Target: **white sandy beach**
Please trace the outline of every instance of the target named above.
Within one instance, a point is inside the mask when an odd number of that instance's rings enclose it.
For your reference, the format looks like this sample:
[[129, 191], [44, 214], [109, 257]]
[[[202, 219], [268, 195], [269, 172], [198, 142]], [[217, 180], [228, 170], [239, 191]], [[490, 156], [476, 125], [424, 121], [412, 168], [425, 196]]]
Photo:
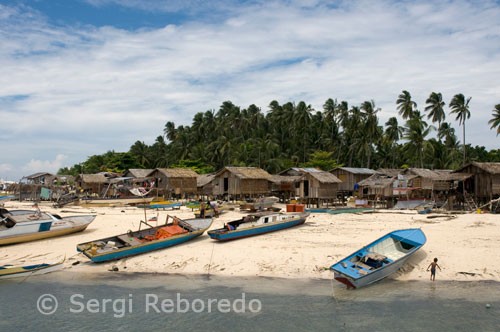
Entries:
[[[86, 257], [76, 252], [76, 244], [115, 235], [139, 228], [139, 220], [144, 220], [144, 211], [135, 207], [97, 208], [92, 209], [72, 206], [57, 209], [41, 204], [42, 211], [55, 212], [63, 216], [87, 213], [97, 214], [95, 221], [83, 232], [61, 237], [0, 247], [0, 264], [27, 264], [58, 261], [66, 255], [65, 267], [74, 272], [106, 272], [115, 264], [121, 272], [141, 272], [191, 274], [208, 274], [222, 276], [262, 276], [269, 277], [331, 279], [334, 275], [328, 269], [332, 264], [379, 237], [391, 231], [404, 228], [422, 228], [427, 237], [427, 242], [423, 248], [409, 259], [403, 269], [391, 277], [400, 280], [428, 280], [429, 274], [426, 269], [432, 259], [436, 256], [443, 271], [437, 271], [436, 280], [457, 280], [461, 281], [490, 280], [500, 281], [500, 268], [496, 263], [500, 258], [500, 217], [492, 214], [460, 214], [453, 218], [442, 218], [430, 219], [413, 211], [402, 212], [385, 210], [367, 214], [311, 214], [304, 225], [281, 231], [223, 243], [214, 242], [205, 234], [190, 242], [162, 250], [103, 264], [90, 263]], [[193, 211], [184, 208], [174, 211], [148, 211], [148, 218], [158, 214], [160, 222], [164, 222], [167, 213], [184, 219], [194, 217]], [[226, 222], [237, 219], [241, 214], [237, 211], [229, 211], [214, 220], [211, 228], [220, 228]], [[4, 206], [10, 209], [31, 207], [30, 203], [8, 202]], [[475, 273], [474, 277], [459, 272]], [[76, 261], [82, 262], [73, 266]]]

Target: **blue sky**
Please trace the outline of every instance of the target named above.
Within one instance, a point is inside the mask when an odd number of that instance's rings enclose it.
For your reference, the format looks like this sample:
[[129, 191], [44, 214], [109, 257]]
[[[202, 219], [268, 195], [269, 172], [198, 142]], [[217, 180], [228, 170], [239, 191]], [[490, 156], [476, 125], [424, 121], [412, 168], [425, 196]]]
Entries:
[[[15, 180], [22, 176], [39, 171], [55, 172], [59, 168], [83, 161], [90, 155], [103, 153], [108, 150], [125, 151], [138, 139], [150, 144], [162, 133], [164, 123], [189, 124], [195, 112], [216, 109], [227, 99], [244, 108], [253, 102], [266, 111], [268, 103], [275, 99], [281, 103], [304, 100], [319, 111], [327, 98], [349, 101], [352, 106], [373, 99], [381, 109], [381, 123], [397, 114], [395, 100], [403, 89], [409, 90], [422, 111], [430, 91], [442, 92], [447, 104], [456, 92], [471, 96], [471, 118], [467, 125], [467, 142], [492, 148], [500, 148], [499, 140], [487, 124], [494, 106], [500, 102], [500, 5], [498, 1], [314, 1], [206, 1], [100, 0], [0, 1], [0, 169], [0, 178]], [[454, 119], [448, 115], [460, 138], [461, 131]]]

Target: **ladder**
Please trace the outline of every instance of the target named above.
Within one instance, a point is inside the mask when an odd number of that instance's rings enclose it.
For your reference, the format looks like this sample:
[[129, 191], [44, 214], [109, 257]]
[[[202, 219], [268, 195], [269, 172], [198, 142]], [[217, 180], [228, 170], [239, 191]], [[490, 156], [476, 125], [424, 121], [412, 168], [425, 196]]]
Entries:
[[468, 206], [470, 210], [477, 210], [478, 208], [478, 207], [472, 196], [472, 195], [468, 194], [470, 193], [465, 192], [464, 195], [464, 200], [467, 205]]

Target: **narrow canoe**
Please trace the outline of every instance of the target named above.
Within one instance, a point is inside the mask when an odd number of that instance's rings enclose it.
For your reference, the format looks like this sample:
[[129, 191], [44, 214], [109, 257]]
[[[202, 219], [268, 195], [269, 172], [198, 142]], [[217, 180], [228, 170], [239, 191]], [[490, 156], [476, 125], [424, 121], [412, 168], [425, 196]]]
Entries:
[[63, 265], [65, 258], [61, 261], [56, 263], [45, 263], [33, 265], [25, 266], [14, 266], [8, 265], [0, 266], [0, 279], [22, 278], [31, 276], [44, 274], [56, 271], [61, 269], [65, 266]]
[[183, 220], [172, 216], [173, 222], [168, 223], [169, 216], [167, 219], [166, 224], [142, 230], [119, 235], [83, 243], [77, 245], [77, 250], [81, 252], [95, 263], [104, 262], [123, 258], [165, 248], [189, 241], [203, 234], [210, 226], [212, 222], [212, 218], [201, 219], [199, 218]]
[[263, 234], [288, 228], [299, 225], [304, 223], [309, 215], [308, 213], [284, 213], [262, 212], [247, 215], [241, 219], [230, 222], [222, 228], [209, 231], [207, 233], [213, 240], [224, 241]]

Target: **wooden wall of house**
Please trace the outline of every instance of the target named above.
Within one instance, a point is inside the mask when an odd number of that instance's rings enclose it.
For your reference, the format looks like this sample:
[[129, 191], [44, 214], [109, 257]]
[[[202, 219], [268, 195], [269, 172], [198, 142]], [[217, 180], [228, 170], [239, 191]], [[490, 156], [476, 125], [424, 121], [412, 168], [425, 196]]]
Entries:
[[483, 198], [487, 199], [500, 194], [500, 174], [491, 174], [476, 166], [472, 165], [468, 165], [468, 167], [465, 167], [461, 172], [467, 173], [474, 174], [473, 178], [474, 184], [474, 195], [479, 198]]
[[262, 194], [268, 194], [269, 192], [269, 181], [265, 179], [242, 179], [241, 181], [240, 179], [241, 189], [241, 194], [245, 195]]
[[[241, 179], [227, 170], [213, 179], [213, 191], [214, 195], [222, 195], [226, 194], [231, 195], [261, 195], [270, 193], [270, 187], [268, 179]], [[224, 180], [226, 177], [228, 180], [228, 190], [224, 192]]]
[[161, 189], [163, 189], [166, 193], [185, 194], [197, 194], [197, 182], [196, 178], [189, 178], [175, 177], [171, 178], [167, 177], [164, 173], [157, 170], [150, 175], [157, 179], [156, 181], [156, 186]]
[[[317, 179], [313, 177], [308, 173], [300, 182], [300, 187], [296, 191], [296, 196], [303, 198], [335, 198], [337, 194], [338, 187], [338, 183], [320, 183]], [[305, 180], [309, 181], [309, 188], [307, 197], [305, 194]]]
[[354, 185], [371, 176], [373, 174], [354, 174], [345, 170], [341, 169], [337, 169], [330, 172], [339, 178], [342, 182], [343, 183], [338, 183], [338, 191], [346, 191], [350, 192], [354, 191]]

